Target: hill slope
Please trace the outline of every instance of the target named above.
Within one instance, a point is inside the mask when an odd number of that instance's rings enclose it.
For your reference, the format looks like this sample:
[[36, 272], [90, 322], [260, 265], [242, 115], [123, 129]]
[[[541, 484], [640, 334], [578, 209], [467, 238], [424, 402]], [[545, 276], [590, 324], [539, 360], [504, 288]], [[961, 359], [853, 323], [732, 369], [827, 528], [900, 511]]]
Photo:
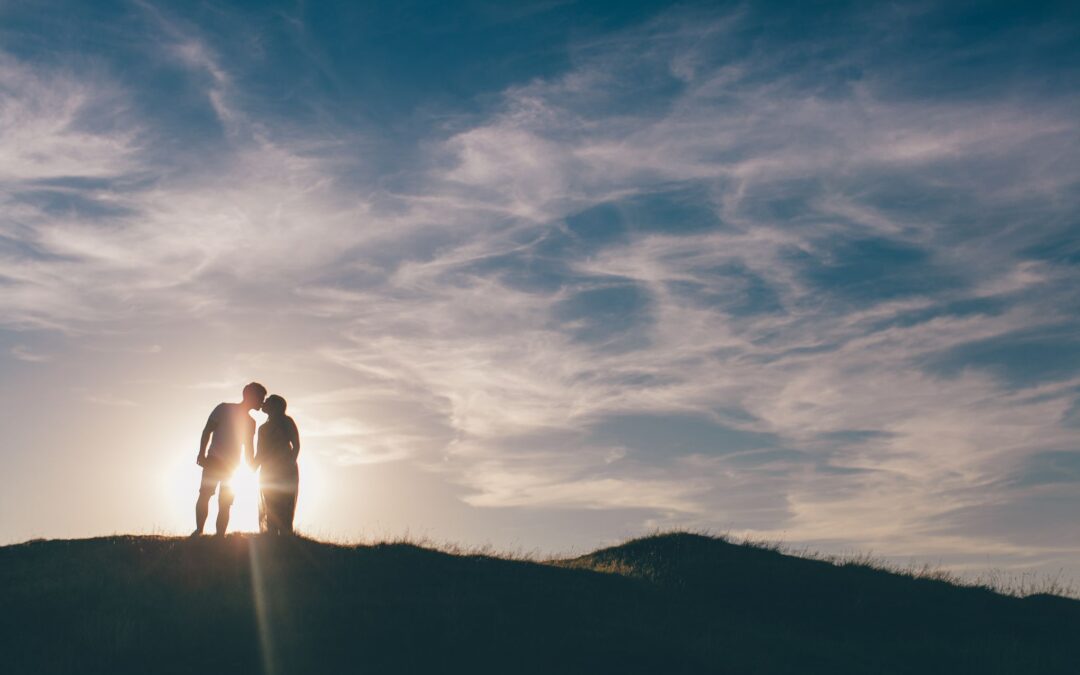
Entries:
[[1045, 596], [1021, 599], [863, 568], [841, 567], [695, 535], [673, 534], [647, 538], [573, 559], [547, 564], [448, 553], [402, 544], [344, 547], [310, 541], [231, 536], [224, 540], [129, 537], [36, 542], [0, 548], [0, 668], [4, 673], [343, 673], [348, 672], [579, 673], [1075, 673], [1080, 665], [1080, 602]]

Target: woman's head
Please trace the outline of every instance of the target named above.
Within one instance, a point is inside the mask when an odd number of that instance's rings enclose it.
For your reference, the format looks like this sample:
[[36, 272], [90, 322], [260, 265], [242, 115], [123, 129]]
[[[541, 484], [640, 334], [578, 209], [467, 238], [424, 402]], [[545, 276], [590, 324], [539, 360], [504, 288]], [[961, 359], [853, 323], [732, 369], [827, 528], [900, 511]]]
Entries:
[[266, 414], [271, 416], [276, 415], [282, 415], [285, 413], [287, 404], [285, 399], [278, 395], [274, 394], [267, 397], [263, 403], [262, 409]]

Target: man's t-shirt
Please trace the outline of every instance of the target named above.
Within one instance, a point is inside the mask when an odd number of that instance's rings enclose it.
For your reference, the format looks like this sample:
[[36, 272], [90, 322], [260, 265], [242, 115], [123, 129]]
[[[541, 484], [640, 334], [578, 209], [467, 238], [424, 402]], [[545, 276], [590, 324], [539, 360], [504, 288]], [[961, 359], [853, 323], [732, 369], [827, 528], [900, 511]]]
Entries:
[[253, 436], [255, 429], [255, 422], [243, 405], [234, 403], [221, 403], [210, 414], [207, 424], [213, 432], [207, 453], [208, 457], [214, 457], [231, 466], [239, 464], [242, 456], [242, 448]]

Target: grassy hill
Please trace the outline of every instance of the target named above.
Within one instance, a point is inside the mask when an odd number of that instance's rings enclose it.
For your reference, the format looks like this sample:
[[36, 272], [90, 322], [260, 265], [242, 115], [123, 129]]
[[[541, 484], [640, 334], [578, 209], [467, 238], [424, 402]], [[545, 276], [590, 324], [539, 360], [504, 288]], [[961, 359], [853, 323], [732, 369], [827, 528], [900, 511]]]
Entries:
[[1080, 673], [1080, 602], [1051, 596], [1020, 598], [857, 566], [839, 566], [697, 535], [669, 534], [641, 539], [574, 559], [543, 563], [447, 553], [406, 544], [336, 546], [303, 539], [276, 540], [245, 535], [192, 540], [158, 537], [117, 537], [68, 541], [38, 541], [0, 548], [0, 673], [656, 673]]

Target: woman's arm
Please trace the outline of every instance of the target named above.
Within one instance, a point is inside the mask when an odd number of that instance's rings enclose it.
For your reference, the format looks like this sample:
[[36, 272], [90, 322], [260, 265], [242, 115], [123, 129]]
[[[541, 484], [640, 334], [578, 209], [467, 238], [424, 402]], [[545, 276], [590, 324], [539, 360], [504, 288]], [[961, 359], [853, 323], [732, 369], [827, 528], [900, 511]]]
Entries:
[[290, 438], [289, 440], [292, 450], [292, 461], [296, 462], [300, 448], [300, 443], [298, 429], [293, 419], [290, 416], [288, 419], [289, 423], [288, 428]]

